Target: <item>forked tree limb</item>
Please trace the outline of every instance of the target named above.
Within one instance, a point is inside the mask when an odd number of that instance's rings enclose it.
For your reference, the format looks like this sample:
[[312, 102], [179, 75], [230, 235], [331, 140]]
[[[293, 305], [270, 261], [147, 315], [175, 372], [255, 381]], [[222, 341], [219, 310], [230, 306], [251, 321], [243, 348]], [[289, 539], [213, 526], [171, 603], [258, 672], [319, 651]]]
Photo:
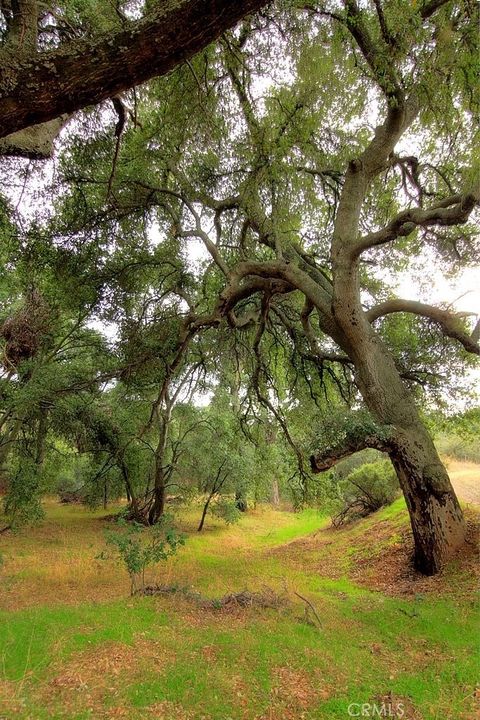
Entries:
[[435, 225], [442, 226], [448, 226], [459, 225], [467, 222], [472, 211], [480, 198], [480, 186], [467, 193], [451, 195], [428, 209], [414, 208], [402, 211], [383, 229], [360, 238], [355, 244], [355, 255], [357, 256], [365, 250], [391, 242], [400, 237], [408, 236], [418, 227], [427, 227]]

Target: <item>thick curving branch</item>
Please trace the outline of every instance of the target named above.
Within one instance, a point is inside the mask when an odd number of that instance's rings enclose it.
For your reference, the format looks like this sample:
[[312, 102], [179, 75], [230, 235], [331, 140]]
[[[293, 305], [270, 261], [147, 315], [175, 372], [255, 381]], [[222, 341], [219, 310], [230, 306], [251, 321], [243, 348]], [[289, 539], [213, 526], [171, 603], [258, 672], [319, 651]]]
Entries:
[[335, 466], [341, 460], [365, 449], [374, 449], [383, 452], [388, 453], [392, 450], [393, 446], [392, 442], [386, 437], [375, 434], [367, 434], [361, 436], [357, 435], [346, 437], [342, 443], [311, 455], [310, 460], [310, 465], [313, 472], [317, 474], [328, 470]]
[[418, 227], [428, 227], [433, 225], [446, 226], [460, 225], [467, 222], [472, 211], [480, 198], [480, 187], [467, 193], [452, 195], [437, 203], [428, 209], [414, 208], [402, 211], [382, 230], [369, 234], [359, 239], [355, 246], [356, 256], [368, 249], [388, 243], [400, 237], [408, 236]]
[[392, 106], [400, 105], [403, 101], [403, 92], [400, 81], [387, 53], [382, 46], [385, 41], [385, 34], [381, 44], [373, 39], [370, 33], [366, 19], [362, 10], [355, 0], [344, 0], [346, 13], [344, 22], [360, 48], [364, 57], [370, 68], [376, 81], [387, 99]]
[[265, 0], [163, 0], [141, 20], [128, 22], [120, 29], [89, 39], [84, 38], [63, 43], [59, 48], [43, 53], [32, 52], [24, 59], [4, 45], [0, 59], [0, 137], [100, 102], [156, 76], [165, 74], [200, 51], [243, 17], [267, 4]]
[[455, 314], [437, 307], [415, 301], [411, 301], [403, 299], [396, 298], [384, 302], [372, 308], [366, 312], [367, 319], [372, 323], [376, 320], [387, 315], [400, 312], [409, 313], [432, 320], [439, 325], [444, 335], [460, 342], [467, 351], [475, 354], [480, 355], [480, 345], [478, 341], [477, 332], [478, 323], [471, 336], [466, 332], [461, 322], [461, 318], [465, 317], [466, 313], [459, 313]]

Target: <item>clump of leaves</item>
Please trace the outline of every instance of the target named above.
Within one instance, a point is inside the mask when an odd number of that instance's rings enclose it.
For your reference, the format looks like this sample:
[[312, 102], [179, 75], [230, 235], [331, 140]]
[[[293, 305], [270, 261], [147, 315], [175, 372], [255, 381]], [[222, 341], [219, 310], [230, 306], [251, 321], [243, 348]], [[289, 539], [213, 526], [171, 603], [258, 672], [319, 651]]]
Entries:
[[32, 525], [43, 519], [44, 513], [41, 503], [41, 472], [35, 461], [23, 454], [20, 455], [12, 460], [9, 467], [10, 473], [8, 493], [3, 500], [3, 511], [13, 530], [28, 524]]
[[[179, 546], [185, 543], [185, 537], [178, 534], [173, 526], [173, 517], [165, 514], [156, 525], [150, 528], [136, 522], [128, 522], [123, 516], [118, 519], [115, 529], [108, 531], [105, 535], [107, 545], [113, 548], [113, 557], [123, 564], [129, 575], [131, 586], [131, 596], [144, 591], [145, 587], [145, 574], [148, 568], [152, 568], [176, 553]], [[102, 552], [98, 559], [111, 559], [112, 553]]]
[[15, 312], [4, 320], [0, 325], [0, 336], [4, 341], [2, 356], [2, 363], [8, 371], [17, 370], [21, 364], [35, 357], [51, 338], [51, 311], [41, 294], [35, 290], [31, 290], [28, 294], [23, 305]]

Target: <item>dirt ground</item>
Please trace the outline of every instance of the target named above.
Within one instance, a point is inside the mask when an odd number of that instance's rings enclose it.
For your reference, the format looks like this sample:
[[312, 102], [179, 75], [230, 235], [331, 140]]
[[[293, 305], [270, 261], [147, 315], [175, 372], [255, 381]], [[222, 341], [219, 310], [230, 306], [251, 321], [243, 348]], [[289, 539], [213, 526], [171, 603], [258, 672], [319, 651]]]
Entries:
[[452, 483], [457, 494], [460, 499], [466, 502], [480, 505], [480, 466], [470, 462], [451, 459], [447, 459], [446, 463]]

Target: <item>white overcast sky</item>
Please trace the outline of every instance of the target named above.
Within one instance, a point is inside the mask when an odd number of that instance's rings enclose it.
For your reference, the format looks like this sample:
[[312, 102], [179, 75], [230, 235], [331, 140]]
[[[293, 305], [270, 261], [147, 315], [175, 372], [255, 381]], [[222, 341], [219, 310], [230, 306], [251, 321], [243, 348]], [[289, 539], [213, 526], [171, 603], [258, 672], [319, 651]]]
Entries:
[[432, 304], [439, 304], [448, 303], [456, 312], [470, 312], [480, 315], [480, 265], [466, 269], [455, 279], [447, 278], [436, 268], [432, 269], [432, 274], [420, 285], [407, 274], [397, 276], [397, 293], [399, 297], [411, 300], [418, 300]]

